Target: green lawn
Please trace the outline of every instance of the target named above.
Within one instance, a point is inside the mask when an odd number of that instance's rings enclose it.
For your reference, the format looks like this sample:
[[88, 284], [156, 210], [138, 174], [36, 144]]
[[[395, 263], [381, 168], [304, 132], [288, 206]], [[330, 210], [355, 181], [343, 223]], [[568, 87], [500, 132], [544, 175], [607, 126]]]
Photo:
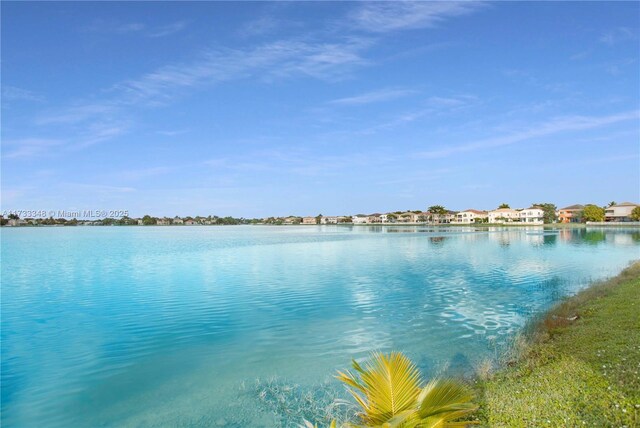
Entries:
[[527, 340], [520, 345], [517, 357], [508, 363], [508, 367], [480, 382], [482, 408], [479, 419], [490, 427], [536, 427], [541, 426], [564, 427], [594, 426], [601, 427], [640, 427], [640, 263], [636, 263], [611, 280], [591, 287], [566, 301], [552, 310], [535, 327]]

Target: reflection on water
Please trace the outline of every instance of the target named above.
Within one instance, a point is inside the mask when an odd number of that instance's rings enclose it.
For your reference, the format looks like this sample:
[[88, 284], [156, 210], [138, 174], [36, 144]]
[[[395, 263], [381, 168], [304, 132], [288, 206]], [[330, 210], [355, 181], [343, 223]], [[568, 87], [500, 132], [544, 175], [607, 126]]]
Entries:
[[[331, 378], [336, 369], [348, 366], [351, 357], [362, 358], [373, 350], [403, 350], [427, 373], [434, 373], [447, 364], [453, 372], [464, 371], [522, 327], [529, 317], [594, 280], [617, 274], [629, 261], [640, 258], [640, 235], [637, 230], [470, 227], [435, 228], [427, 226], [296, 226], [292, 227], [44, 228], [4, 229], [2, 233], [2, 425], [8, 427], [133, 426], [296, 426], [302, 416], [325, 411], [333, 396], [345, 393]], [[316, 403], [315, 409], [300, 403]]]
[[430, 242], [434, 247], [439, 247], [443, 245], [447, 238], [446, 236], [432, 236], [428, 238]]
[[601, 242], [605, 241], [606, 237], [605, 236], [605, 232], [601, 230], [581, 230], [582, 239], [586, 243], [592, 245], [596, 245]]

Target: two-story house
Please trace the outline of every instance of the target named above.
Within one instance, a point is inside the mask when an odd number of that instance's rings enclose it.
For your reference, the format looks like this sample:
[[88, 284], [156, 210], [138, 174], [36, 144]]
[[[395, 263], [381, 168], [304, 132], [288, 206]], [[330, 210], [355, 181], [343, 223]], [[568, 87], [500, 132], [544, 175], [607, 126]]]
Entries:
[[469, 224], [476, 223], [476, 219], [479, 221], [483, 220], [488, 219], [488, 212], [484, 211], [472, 209], [469, 209], [464, 211], [458, 212], [456, 215], [456, 223]]
[[541, 208], [536, 206], [533, 206], [526, 209], [520, 210], [520, 222], [531, 224], [544, 224], [544, 212]]
[[605, 221], [610, 222], [626, 222], [633, 221], [631, 218], [631, 214], [634, 208], [638, 207], [640, 205], [629, 202], [622, 202], [624, 203], [614, 205], [605, 209]]
[[520, 215], [519, 211], [514, 209], [508, 208], [500, 208], [488, 212], [488, 222], [491, 223], [500, 224], [512, 222], [520, 222]]

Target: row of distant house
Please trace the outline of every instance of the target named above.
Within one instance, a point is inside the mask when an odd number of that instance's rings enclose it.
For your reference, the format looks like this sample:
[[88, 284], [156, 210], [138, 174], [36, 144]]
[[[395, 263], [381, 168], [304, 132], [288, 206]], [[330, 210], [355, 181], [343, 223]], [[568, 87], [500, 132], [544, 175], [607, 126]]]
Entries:
[[[187, 219], [185, 220], [177, 216], [173, 218], [161, 218], [157, 219], [156, 224], [161, 226], [166, 225], [187, 225], [208, 224], [212, 224], [210, 220], [205, 220]], [[138, 224], [142, 225], [143, 221], [138, 219]]]
[[[631, 202], [624, 202], [619, 204], [614, 204], [606, 208], [604, 214], [605, 218], [605, 222], [628, 222], [633, 221], [632, 217], [632, 213], [635, 208], [640, 206], [640, 204], [636, 204]], [[559, 223], [566, 223], [579, 222], [582, 220], [579, 217], [580, 213], [584, 210], [585, 206], [578, 204], [559, 209], [557, 213]]]
[[[518, 223], [532, 225], [544, 224], [545, 211], [541, 206], [533, 206], [524, 209], [500, 208], [489, 211], [469, 209], [460, 212], [444, 210], [438, 213], [434, 213], [427, 211], [412, 211], [388, 213], [358, 214], [350, 216], [330, 216], [300, 217], [296, 216], [280, 217], [272, 217], [247, 221], [240, 219], [243, 223], [284, 224], [284, 225], [303, 224], [313, 225], [318, 224], [397, 224], [464, 224], [487, 223], [495, 224]], [[634, 208], [639, 207], [638, 203], [625, 202], [620, 204], [615, 204], [605, 208], [605, 222], [627, 222], [632, 221], [631, 215]], [[173, 218], [164, 217], [155, 219], [153, 223], [160, 226], [177, 225], [206, 225], [221, 224], [219, 219], [210, 217], [182, 218], [177, 216]], [[586, 209], [584, 205], [577, 204], [562, 208], [554, 212], [558, 223], [582, 222], [582, 212]], [[46, 224], [40, 219], [9, 219], [5, 222], [9, 226], [22, 226]], [[119, 224], [134, 225], [144, 225], [144, 220], [124, 217]], [[73, 220], [66, 224], [89, 225], [102, 225], [105, 220], [89, 221], [79, 221]]]
[[[305, 224], [335, 224], [342, 223], [365, 224], [398, 223], [460, 224], [491, 223], [491, 224], [522, 223], [533, 225], [543, 224], [545, 213], [543, 208], [539, 206], [533, 206], [523, 209], [501, 208], [489, 211], [470, 209], [458, 212], [448, 210], [444, 213], [418, 212], [410, 211], [402, 213], [372, 214], [358, 214], [351, 216], [328, 216], [306, 217], [296, 221], [295, 217], [285, 218], [284, 224], [300, 223]], [[632, 221], [631, 214], [634, 208], [640, 205], [628, 202], [613, 205], [605, 209], [605, 222], [625, 222]], [[577, 204], [562, 208], [556, 211], [557, 222], [562, 223], [581, 222], [580, 213], [585, 209], [584, 205]]]
[[[415, 223], [444, 224], [459, 224], [494, 223], [499, 224], [511, 222], [522, 222], [530, 224], [543, 224], [544, 216], [544, 209], [535, 206], [525, 209], [515, 209], [505, 208], [489, 211], [470, 209], [458, 212], [448, 211], [444, 213], [418, 212], [390, 213], [384, 214], [376, 213], [367, 215], [359, 214], [347, 217], [320, 216], [320, 224], [335, 224], [345, 222], [356, 224]], [[302, 217], [302, 224], [317, 224], [317, 217]]]

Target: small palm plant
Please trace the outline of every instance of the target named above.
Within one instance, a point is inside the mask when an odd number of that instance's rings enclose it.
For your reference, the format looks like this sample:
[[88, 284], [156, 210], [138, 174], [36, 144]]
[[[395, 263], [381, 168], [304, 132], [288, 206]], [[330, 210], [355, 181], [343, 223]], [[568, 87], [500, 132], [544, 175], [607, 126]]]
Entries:
[[352, 364], [355, 374], [349, 371], [339, 372], [337, 378], [350, 387], [349, 391], [363, 411], [358, 414], [363, 425], [351, 425], [356, 427], [443, 428], [464, 427], [475, 422], [469, 421], [453, 422], [474, 412], [479, 408], [472, 401], [474, 397], [470, 390], [462, 383], [449, 379], [435, 379], [424, 386], [418, 369], [403, 353], [393, 352], [388, 355], [374, 353], [364, 368], [353, 359]]

